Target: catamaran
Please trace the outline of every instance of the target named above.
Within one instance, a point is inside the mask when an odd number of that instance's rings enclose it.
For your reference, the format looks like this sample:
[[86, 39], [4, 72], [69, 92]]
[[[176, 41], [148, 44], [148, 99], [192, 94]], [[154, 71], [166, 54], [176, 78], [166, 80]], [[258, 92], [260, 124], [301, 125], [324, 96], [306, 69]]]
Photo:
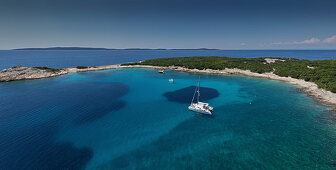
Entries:
[[[195, 90], [190, 106], [188, 108], [189, 110], [200, 113], [210, 115], [212, 115], [213, 107], [209, 106], [209, 104], [204, 102], [200, 102], [199, 100], [200, 96], [200, 77], [199, 75], [199, 80], [198, 87], [195, 88]], [[197, 103], [194, 103], [195, 95], [197, 92]]]

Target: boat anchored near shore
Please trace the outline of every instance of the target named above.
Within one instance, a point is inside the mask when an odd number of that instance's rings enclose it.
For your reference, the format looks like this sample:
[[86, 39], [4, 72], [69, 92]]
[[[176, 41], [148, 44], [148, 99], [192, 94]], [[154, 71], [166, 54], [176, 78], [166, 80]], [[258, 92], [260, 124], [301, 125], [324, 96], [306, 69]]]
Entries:
[[[213, 107], [209, 106], [209, 103], [201, 102], [199, 101], [200, 95], [200, 75], [199, 77], [199, 81], [198, 85], [195, 90], [190, 106], [188, 108], [189, 110], [200, 113], [210, 115], [212, 115]], [[198, 102], [194, 103], [195, 96], [197, 92], [197, 101]]]

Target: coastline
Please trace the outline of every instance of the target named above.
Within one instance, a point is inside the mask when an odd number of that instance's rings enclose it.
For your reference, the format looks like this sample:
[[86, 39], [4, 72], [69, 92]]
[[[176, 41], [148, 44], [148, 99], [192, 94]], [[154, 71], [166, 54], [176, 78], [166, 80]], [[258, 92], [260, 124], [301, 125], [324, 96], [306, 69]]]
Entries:
[[331, 106], [336, 106], [336, 93], [333, 93], [329, 91], [319, 88], [316, 84], [312, 82], [308, 82], [304, 80], [292, 78], [290, 77], [281, 77], [273, 73], [263, 73], [261, 74], [252, 72], [248, 70], [234, 69], [215, 70], [209, 69], [202, 70], [194, 69], [190, 69], [182, 67], [176, 67], [174, 66], [166, 67], [150, 66], [142, 65], [134, 65], [130, 66], [121, 66], [118, 68], [142, 68], [163, 69], [167, 69], [177, 71], [192, 73], [218, 74], [227, 75], [240, 75], [259, 78], [263, 78], [280, 81], [286, 82], [291, 84], [300, 86], [301, 87], [301, 91], [305, 93], [310, 96], [314, 97], [316, 99], [321, 103]]
[[[286, 82], [291, 84], [301, 86], [301, 91], [317, 99], [320, 103], [336, 107], [336, 94], [326, 90], [319, 88], [315, 83], [289, 77], [281, 77], [273, 73], [255, 73], [248, 70], [234, 69], [215, 70], [209, 69], [200, 70], [196, 69], [190, 69], [178, 66], [171, 66], [167, 67], [144, 65], [122, 65], [118, 64], [116, 65], [109, 65], [93, 67], [81, 68], [75, 68], [77, 67], [69, 68], [64, 68], [59, 70], [59, 73], [49, 74], [43, 74], [40, 76], [34, 76], [28, 75], [26, 76], [19, 73], [20, 77], [15, 77], [15, 79], [8, 81], [40, 79], [57, 76], [75, 72], [81, 72], [96, 71], [113, 69], [124, 68], [138, 68], [161, 69], [165, 69], [183, 72], [194, 73], [214, 74], [229, 75], [240, 75], [254, 77], [259, 78], [263, 78], [280, 81]], [[6, 69], [0, 72], [0, 78], [3, 71], [8, 72], [9, 69]]]
[[280, 81], [286, 82], [291, 84], [301, 86], [301, 91], [315, 98], [321, 103], [331, 106], [336, 106], [336, 94], [326, 90], [319, 88], [315, 83], [289, 77], [281, 77], [273, 73], [263, 73], [261, 74], [252, 72], [248, 70], [234, 69], [216, 70], [208, 69], [202, 70], [194, 69], [190, 69], [182, 67], [173, 66], [165, 67], [145, 65], [129, 65], [125, 66], [119, 65], [108, 65], [104, 66], [92, 67], [84, 69], [72, 68], [67, 68], [63, 70], [70, 72], [79, 72], [94, 71], [111, 69], [122, 68], [139, 68], [162, 69], [167, 69], [177, 71], [192, 73], [218, 74], [227, 75], [240, 75], [254, 77], [259, 78], [263, 78]]

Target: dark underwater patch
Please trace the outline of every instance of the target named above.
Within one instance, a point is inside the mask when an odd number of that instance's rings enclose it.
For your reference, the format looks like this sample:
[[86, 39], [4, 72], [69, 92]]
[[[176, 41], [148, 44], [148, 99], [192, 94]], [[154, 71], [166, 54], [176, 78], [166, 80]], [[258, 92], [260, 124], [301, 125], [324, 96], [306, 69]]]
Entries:
[[[77, 148], [71, 143], [55, 142], [55, 137], [58, 132], [57, 130], [64, 122], [73, 121], [77, 124], [89, 123], [98, 119], [113, 111], [123, 108], [127, 104], [119, 98], [128, 93], [129, 89], [125, 84], [114, 82], [87, 82], [65, 83], [59, 83], [55, 85], [46, 80], [45, 83], [29, 83], [29, 86], [19, 84], [15, 86], [6, 88], [8, 94], [6, 98], [0, 98], [0, 101], [5, 107], [0, 108], [0, 122], [7, 122], [1, 127], [0, 136], [0, 169], [9, 169], [13, 170], [18, 169], [83, 169], [93, 156], [93, 152], [89, 147]], [[27, 124], [27, 126], [7, 130], [6, 125], [11, 126], [16, 124], [18, 120], [30, 121], [33, 117], [36, 124]], [[46, 112], [53, 112], [55, 117], [45, 122], [46, 118], [43, 116]], [[54, 107], [61, 108], [61, 111], [57, 110], [53, 110]], [[17, 94], [20, 94], [19, 98]]]
[[44, 107], [46, 110], [50, 106], [60, 106], [64, 108], [62, 112], [65, 119], [67, 114], [73, 115], [74, 113], [77, 117], [76, 123], [86, 123], [93, 121], [102, 117], [109, 112], [118, 110], [122, 108], [126, 105], [125, 101], [120, 100], [120, 98], [130, 92], [128, 86], [117, 82], [78, 82], [74, 83], [68, 83], [55, 86], [42, 86], [38, 84], [27, 87], [8, 89], [13, 91], [13, 94], [20, 92], [20, 96], [19, 100], [16, 95], [9, 95], [6, 100], [1, 98], [0, 100], [6, 107], [1, 108], [1, 111], [0, 118], [5, 119], [13, 119], [14, 117], [27, 116], [27, 114], [41, 114], [38, 112], [32, 112], [32, 110]]
[[70, 110], [75, 110], [75, 112], [79, 114], [75, 122], [80, 124], [85, 123], [91, 122], [101, 118], [112, 111], [116, 111], [121, 109], [126, 105], [126, 101], [121, 101], [119, 98], [127, 94], [129, 90], [128, 86], [121, 83], [114, 82], [110, 83], [94, 82], [96, 83], [91, 83], [79, 84], [80, 87], [74, 91], [71, 92], [71, 98], [73, 98], [72, 104], [73, 102], [74, 104]]
[[114, 101], [112, 99], [112, 101], [105, 103], [95, 104], [90, 106], [90, 108], [88, 108], [82, 109], [81, 113], [77, 119], [76, 118], [76, 122], [80, 124], [83, 123], [91, 122], [100, 118], [104, 116], [108, 113], [112, 111], [116, 111], [121, 109], [122, 108], [126, 105], [126, 102], [118, 100]]
[[4, 169], [9, 169], [13, 170], [20, 169], [46, 169], [50, 170], [57, 169], [83, 169], [87, 163], [93, 156], [93, 151], [89, 148], [84, 147], [82, 148], [78, 148], [74, 147], [71, 143], [56, 143], [54, 140], [54, 136], [56, 133], [56, 129], [55, 122], [49, 122], [42, 125], [29, 127], [11, 132], [11, 133], [0, 133], [0, 138], [5, 140], [0, 141], [0, 155], [2, 155], [0, 161], [0, 167]]
[[[192, 99], [196, 86], [191, 86], [185, 88], [170, 92], [167, 92], [163, 94], [168, 100], [169, 101], [171, 101], [181, 103], [190, 103]], [[201, 98], [199, 98], [203, 101], [206, 101], [217, 97], [219, 96], [219, 92], [216, 89], [204, 87], [200, 87], [201, 94]]]

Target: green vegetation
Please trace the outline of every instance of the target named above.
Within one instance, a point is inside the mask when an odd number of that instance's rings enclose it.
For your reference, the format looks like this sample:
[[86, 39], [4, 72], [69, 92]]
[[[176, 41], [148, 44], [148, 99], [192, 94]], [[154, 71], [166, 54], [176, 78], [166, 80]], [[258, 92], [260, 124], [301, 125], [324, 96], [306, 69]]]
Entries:
[[273, 59], [281, 59], [276, 61], [273, 63], [266, 63], [265, 58], [239, 58], [217, 57], [180, 57], [178, 58], [165, 58], [155, 59], [144, 61], [140, 63], [134, 63], [122, 64], [125, 65], [142, 65], [165, 66], [180, 66], [185, 67], [191, 69], [210, 69], [219, 70], [227, 68], [236, 68], [244, 70], [249, 70], [253, 72], [260, 73], [272, 72], [277, 75], [284, 77], [290, 77], [300, 79], [302, 79], [316, 83], [319, 87], [336, 93], [336, 60], [317, 60], [313, 61], [307, 60], [302, 60], [290, 58], [270, 58]]
[[19, 68], [24, 66], [13, 66], [15, 67], [11, 67], [14, 68]]
[[44, 70], [48, 72], [58, 72], [59, 70], [60, 69], [56, 69], [47, 67], [33, 67], [33, 69], [37, 69]]
[[78, 66], [75, 68], [80, 69], [86, 69], [90, 67], [86, 66]]

